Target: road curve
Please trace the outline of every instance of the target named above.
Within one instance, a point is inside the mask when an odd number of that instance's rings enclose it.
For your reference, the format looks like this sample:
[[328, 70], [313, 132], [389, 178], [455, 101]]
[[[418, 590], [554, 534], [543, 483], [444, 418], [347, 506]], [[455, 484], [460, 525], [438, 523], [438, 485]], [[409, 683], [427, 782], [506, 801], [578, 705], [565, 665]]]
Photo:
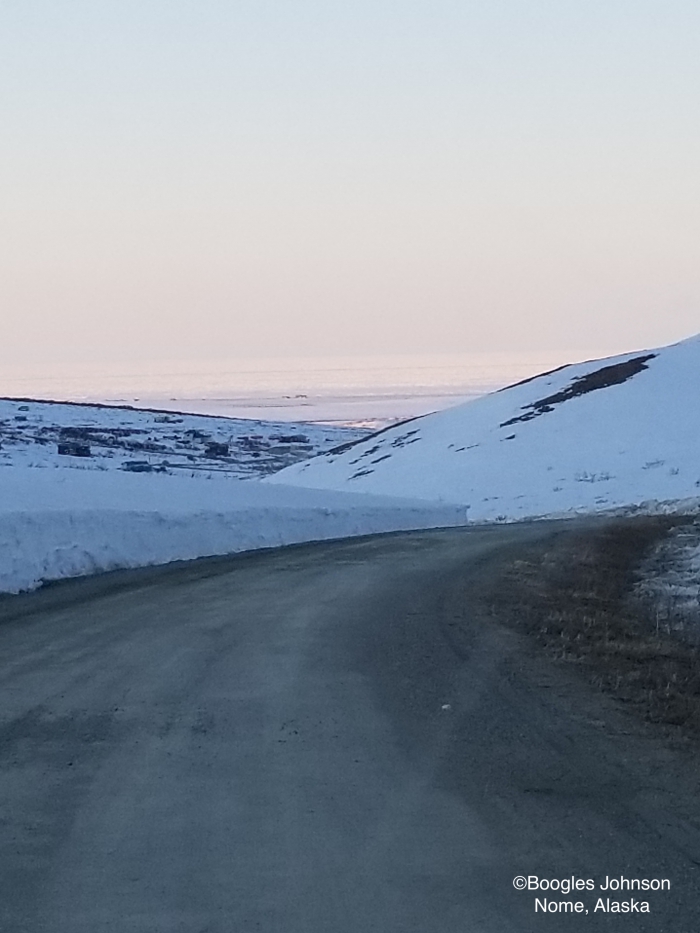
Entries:
[[[689, 931], [697, 928], [700, 811], [681, 759], [572, 674], [553, 665], [515, 634], [480, 612], [472, 590], [522, 543], [561, 533], [555, 524], [406, 534], [312, 545], [76, 581], [0, 602], [0, 928], [7, 933], [360, 933], [525, 933], [543, 930]], [[568, 895], [514, 890], [515, 875], [605, 880], [605, 876], [670, 879], [671, 890], [649, 896], [651, 914], [624, 917], [594, 910], [598, 897], [630, 898], [610, 891]], [[588, 915], [535, 913], [535, 895], [560, 901], [584, 899]]]

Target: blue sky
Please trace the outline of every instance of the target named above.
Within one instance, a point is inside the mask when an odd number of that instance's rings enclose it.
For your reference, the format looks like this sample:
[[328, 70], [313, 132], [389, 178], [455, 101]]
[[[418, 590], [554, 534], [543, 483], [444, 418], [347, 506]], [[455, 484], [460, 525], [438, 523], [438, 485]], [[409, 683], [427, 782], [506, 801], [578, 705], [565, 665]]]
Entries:
[[3, 0], [0, 4], [0, 112], [4, 141], [0, 157], [0, 300], [7, 326], [0, 357], [6, 361], [260, 356], [546, 348], [616, 350], [673, 341], [697, 330], [700, 301], [700, 55], [700, 6], [692, 2], [501, 0], [487, 2], [265, 2], [154, 0]]

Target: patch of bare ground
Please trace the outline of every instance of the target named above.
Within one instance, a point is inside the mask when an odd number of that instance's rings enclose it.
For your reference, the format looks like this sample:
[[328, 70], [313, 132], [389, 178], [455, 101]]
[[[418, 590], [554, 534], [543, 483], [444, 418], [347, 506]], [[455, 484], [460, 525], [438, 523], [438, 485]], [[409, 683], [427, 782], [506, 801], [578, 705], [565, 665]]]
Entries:
[[647, 721], [671, 726], [676, 737], [700, 740], [700, 649], [674, 634], [662, 631], [640, 603], [630, 598], [638, 569], [649, 552], [673, 530], [692, 519], [680, 516], [643, 517], [639, 515], [561, 535], [547, 546], [533, 546], [510, 562], [487, 596], [489, 608], [499, 619], [535, 639], [558, 663], [577, 664], [591, 682], [627, 705]]

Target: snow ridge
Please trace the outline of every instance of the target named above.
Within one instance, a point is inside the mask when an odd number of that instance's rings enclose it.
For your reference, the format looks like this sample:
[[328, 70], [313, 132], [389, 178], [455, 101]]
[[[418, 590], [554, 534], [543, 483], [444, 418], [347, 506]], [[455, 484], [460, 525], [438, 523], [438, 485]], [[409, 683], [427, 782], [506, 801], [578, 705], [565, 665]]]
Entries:
[[466, 521], [465, 509], [363, 495], [323, 492], [278, 486], [269, 488], [256, 481], [217, 477], [205, 478], [89, 470], [13, 467], [0, 469], [0, 592], [14, 593], [35, 588], [43, 582], [121, 568], [129, 568], [303, 542], [382, 532], [461, 525]]

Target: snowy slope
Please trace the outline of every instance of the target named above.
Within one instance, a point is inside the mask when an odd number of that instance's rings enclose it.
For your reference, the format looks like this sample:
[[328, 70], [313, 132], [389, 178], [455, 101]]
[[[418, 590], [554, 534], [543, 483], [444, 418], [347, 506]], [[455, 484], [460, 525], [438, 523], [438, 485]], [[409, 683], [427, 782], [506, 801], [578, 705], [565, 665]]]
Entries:
[[418, 502], [264, 485], [256, 480], [242, 480], [221, 476], [172, 476], [165, 474], [130, 474], [119, 471], [78, 470], [46, 468], [8, 467], [0, 469], [0, 592], [13, 593], [38, 586], [41, 582], [106, 570], [138, 566], [307, 541], [400, 530], [464, 524], [465, 509]]
[[264, 482], [456, 502], [468, 505], [470, 520], [506, 519], [579, 510], [601, 510], [647, 502], [683, 499], [700, 496], [700, 335], [668, 347], [567, 366], [446, 411], [405, 422], [365, 439], [284, 469]]
[[0, 399], [0, 465], [54, 466], [104, 470], [136, 468], [140, 470], [178, 474], [206, 471], [244, 477], [264, 475], [344, 442], [367, 436], [368, 430], [303, 423], [280, 423], [102, 405], [16, 399]]

